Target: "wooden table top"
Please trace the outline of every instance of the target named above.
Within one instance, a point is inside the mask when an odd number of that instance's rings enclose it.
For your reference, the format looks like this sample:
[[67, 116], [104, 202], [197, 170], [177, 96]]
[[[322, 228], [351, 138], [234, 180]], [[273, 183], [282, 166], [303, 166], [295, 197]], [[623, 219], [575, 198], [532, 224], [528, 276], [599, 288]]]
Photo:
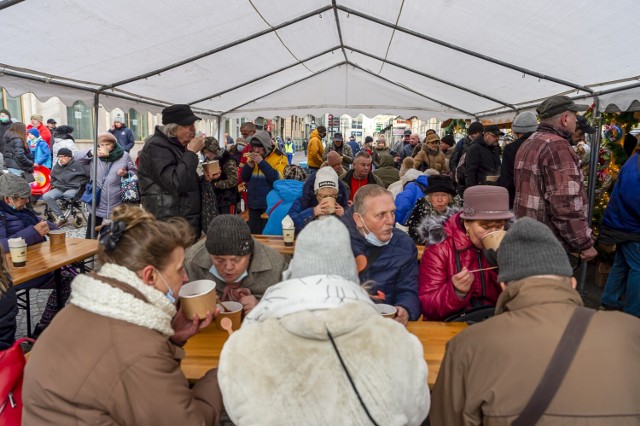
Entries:
[[[275, 250], [284, 255], [293, 255], [294, 251], [295, 241], [294, 246], [288, 247], [284, 245], [284, 241], [282, 236], [266, 235], [257, 235], [255, 234], [251, 236], [257, 241]], [[425, 246], [421, 245], [416, 245], [418, 252], [418, 260], [421, 260]]]
[[[181, 364], [182, 371], [190, 382], [195, 381], [201, 377], [209, 370], [218, 366], [220, 353], [229, 334], [225, 331], [219, 331], [213, 323], [196, 335], [190, 338], [184, 348], [186, 355]], [[428, 366], [428, 384], [431, 389], [435, 383], [445, 351], [446, 343], [466, 327], [467, 323], [452, 323], [417, 321], [408, 323], [408, 331], [417, 336], [424, 348], [424, 356]]]
[[81, 261], [96, 254], [98, 250], [98, 241], [79, 238], [66, 238], [65, 244], [51, 245], [49, 241], [30, 246], [27, 248], [27, 264], [23, 267], [14, 267], [11, 261], [10, 255], [8, 252], [5, 259], [8, 270], [13, 280], [14, 285], [18, 285], [72, 263]]

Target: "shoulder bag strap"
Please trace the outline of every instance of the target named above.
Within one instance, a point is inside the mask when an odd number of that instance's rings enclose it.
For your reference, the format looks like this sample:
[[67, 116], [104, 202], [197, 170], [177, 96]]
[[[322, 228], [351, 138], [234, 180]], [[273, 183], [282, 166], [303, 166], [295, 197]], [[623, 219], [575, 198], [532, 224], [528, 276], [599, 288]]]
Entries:
[[595, 311], [584, 307], [576, 307], [545, 371], [532, 396], [521, 413], [512, 424], [512, 426], [524, 426], [535, 425], [545, 412], [560, 386], [573, 360]]
[[118, 280], [111, 278], [103, 276], [98, 275], [94, 272], [91, 272], [91, 277], [106, 284], [107, 284], [124, 292], [130, 294], [136, 298], [141, 300], [146, 303], [149, 303], [146, 297], [138, 290], [133, 287]]

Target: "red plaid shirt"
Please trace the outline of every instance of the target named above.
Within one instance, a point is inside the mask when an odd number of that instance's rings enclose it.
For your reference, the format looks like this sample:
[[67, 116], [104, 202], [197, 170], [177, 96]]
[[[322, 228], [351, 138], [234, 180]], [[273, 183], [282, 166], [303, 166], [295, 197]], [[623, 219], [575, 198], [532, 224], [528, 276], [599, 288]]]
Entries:
[[513, 212], [518, 217], [531, 217], [549, 226], [566, 249], [573, 251], [582, 251], [592, 246], [591, 231], [588, 225], [588, 202], [579, 165], [579, 159], [568, 141], [551, 128], [541, 125], [536, 132], [527, 139], [518, 151], [515, 160], [515, 182], [516, 194]]

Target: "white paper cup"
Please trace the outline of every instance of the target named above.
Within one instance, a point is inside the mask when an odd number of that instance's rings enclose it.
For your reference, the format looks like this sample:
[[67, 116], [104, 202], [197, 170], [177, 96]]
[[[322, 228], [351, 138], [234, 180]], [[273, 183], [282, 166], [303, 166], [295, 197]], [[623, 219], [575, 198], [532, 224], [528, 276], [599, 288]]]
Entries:
[[187, 283], [182, 286], [179, 292], [183, 313], [186, 319], [191, 320], [194, 314], [201, 319], [205, 319], [207, 311], [214, 313], [216, 306], [217, 298], [215, 282], [210, 280], [199, 280]]
[[397, 308], [394, 306], [386, 304], [375, 304], [376, 308], [381, 315], [386, 318], [395, 318], [395, 317], [397, 313]]
[[289, 247], [294, 245], [295, 233], [295, 228], [283, 228], [283, 238], [285, 246]]
[[13, 238], [8, 240], [8, 244], [10, 251], [10, 255], [12, 260], [13, 266], [18, 267], [22, 267], [26, 265], [27, 257], [27, 245], [24, 239], [20, 238]]

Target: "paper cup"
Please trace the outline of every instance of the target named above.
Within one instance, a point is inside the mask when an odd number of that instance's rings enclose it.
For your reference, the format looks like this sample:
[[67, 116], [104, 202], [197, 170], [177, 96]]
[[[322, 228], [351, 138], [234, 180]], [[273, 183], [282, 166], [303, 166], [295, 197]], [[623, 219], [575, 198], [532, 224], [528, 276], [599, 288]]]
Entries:
[[283, 228], [283, 238], [285, 246], [290, 247], [294, 245], [295, 233], [295, 228]]
[[336, 199], [332, 197], [329, 197], [328, 200], [329, 205], [327, 209], [329, 214], [334, 214], [335, 212]]
[[486, 176], [486, 181], [491, 182], [497, 182], [499, 178], [499, 175], [494, 175], [492, 176]]
[[65, 244], [66, 236], [66, 231], [62, 230], [51, 230], [48, 235], [49, 235], [50, 243], [52, 245], [60, 245]]
[[394, 306], [386, 304], [375, 304], [376, 308], [381, 315], [386, 318], [395, 318], [395, 317], [397, 313], [397, 308]]
[[222, 327], [220, 323], [221, 319], [225, 317], [231, 319], [232, 323], [232, 329], [235, 331], [239, 329], [241, 325], [242, 319], [242, 304], [238, 302], [228, 301], [224, 302], [219, 303], [224, 306], [225, 311], [223, 313], [222, 311], [217, 315], [215, 320], [218, 330], [225, 331]]
[[10, 248], [10, 254], [12, 261], [14, 267], [22, 267], [26, 265], [27, 255], [27, 245], [25, 244], [21, 246], [8, 247]]
[[506, 234], [506, 231], [502, 230], [498, 230], [485, 235], [481, 240], [482, 243], [485, 249], [492, 249], [497, 251], [499, 247], [502, 240]]
[[207, 162], [203, 163], [203, 167], [206, 172], [212, 174], [216, 174], [220, 172], [219, 160], [214, 160]]
[[183, 313], [186, 319], [191, 320], [194, 314], [201, 319], [205, 319], [207, 311], [214, 313], [216, 306], [217, 299], [215, 282], [210, 280], [199, 280], [187, 283], [182, 286], [179, 292]]

